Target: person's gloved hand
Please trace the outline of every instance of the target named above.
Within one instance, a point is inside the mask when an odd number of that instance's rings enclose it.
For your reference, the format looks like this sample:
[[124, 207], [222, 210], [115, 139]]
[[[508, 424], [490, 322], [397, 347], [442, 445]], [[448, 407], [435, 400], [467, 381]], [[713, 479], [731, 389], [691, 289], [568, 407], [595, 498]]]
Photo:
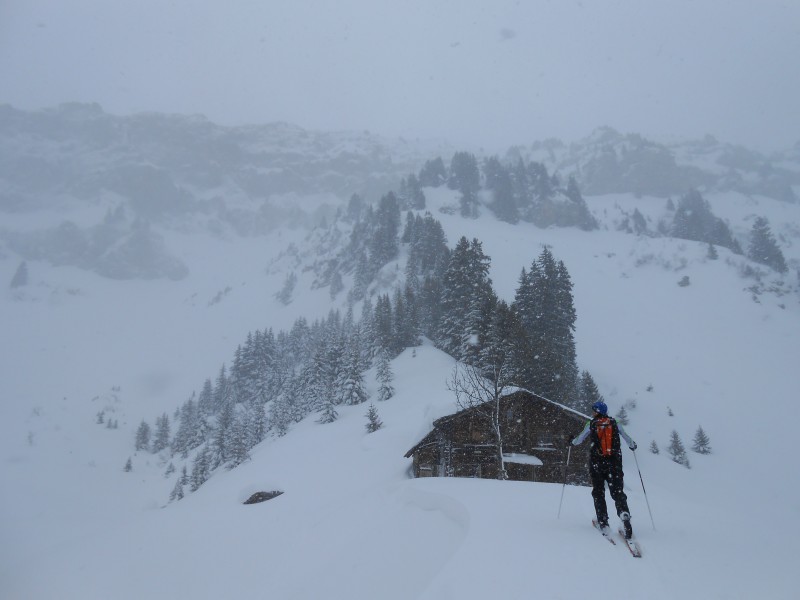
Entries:
[[637, 446], [636, 442], [632, 442], [630, 446], [629, 445], [630, 450], [634, 451], [636, 450], [638, 446]]

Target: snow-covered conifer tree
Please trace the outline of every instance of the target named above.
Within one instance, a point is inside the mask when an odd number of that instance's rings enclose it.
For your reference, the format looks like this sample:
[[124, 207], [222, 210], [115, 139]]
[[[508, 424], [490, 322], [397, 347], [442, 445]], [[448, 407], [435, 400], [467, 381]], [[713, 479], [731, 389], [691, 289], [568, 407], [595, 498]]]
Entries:
[[673, 430], [671, 434], [671, 439], [668, 451], [673, 461], [686, 467], [686, 468], [690, 468], [690, 466], [686, 451], [677, 431]]
[[378, 356], [378, 360], [376, 370], [376, 376], [379, 384], [378, 397], [378, 401], [384, 401], [390, 399], [395, 393], [392, 383], [394, 376], [391, 368], [388, 351], [384, 348], [379, 351]]
[[378, 413], [377, 409], [374, 404], [370, 404], [368, 411], [365, 415], [368, 421], [366, 425], [366, 429], [368, 433], [372, 433], [380, 429], [383, 425]]
[[157, 453], [164, 449], [169, 447], [170, 439], [170, 426], [168, 414], [163, 413], [161, 417], [156, 418], [155, 434], [153, 438], [151, 450], [153, 453]]
[[184, 496], [183, 483], [181, 478], [178, 478], [172, 491], [170, 494], [169, 499], [170, 502], [182, 499]]
[[785, 273], [788, 269], [784, 256], [775, 238], [770, 229], [767, 219], [763, 217], [757, 217], [754, 222], [751, 233], [751, 240], [747, 255], [753, 261], [763, 264], [772, 268], [780, 273]]
[[143, 420], [140, 424], [137, 430], [135, 442], [135, 448], [137, 451], [142, 450], [146, 451], [150, 448], [151, 429], [150, 425]]
[[711, 454], [710, 440], [709, 438], [701, 426], [699, 426], [695, 434], [693, 441], [692, 450], [697, 453], [702, 454]]
[[22, 261], [18, 267], [10, 283], [10, 286], [12, 289], [24, 286], [28, 283], [28, 269], [26, 261]]

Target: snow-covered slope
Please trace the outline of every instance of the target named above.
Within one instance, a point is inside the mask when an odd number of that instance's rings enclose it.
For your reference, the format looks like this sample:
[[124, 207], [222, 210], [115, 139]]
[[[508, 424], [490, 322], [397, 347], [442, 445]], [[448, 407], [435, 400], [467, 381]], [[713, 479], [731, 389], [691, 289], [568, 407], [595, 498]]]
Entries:
[[[327, 289], [310, 290], [314, 273], [298, 269], [300, 294], [286, 307], [273, 298], [286, 273], [267, 266], [291, 242], [302, 249], [304, 232], [286, 229], [268, 238], [226, 238], [202, 234], [169, 234], [169, 249], [190, 267], [182, 281], [113, 281], [77, 268], [30, 261], [30, 284], [1, 295], [0, 404], [0, 596], [7, 598], [211, 598], [247, 596], [289, 598], [636, 598], [792, 598], [797, 592], [789, 577], [800, 548], [800, 508], [791, 429], [800, 321], [800, 300], [794, 268], [786, 278], [765, 274], [761, 283], [742, 277], [741, 258], [720, 249], [719, 260], [708, 260], [705, 245], [665, 238], [637, 237], [616, 228], [636, 206], [654, 226], [666, 207], [663, 199], [622, 195], [587, 197], [587, 203], [604, 227], [594, 232], [499, 223], [488, 212], [473, 221], [437, 211], [455, 200], [453, 191], [427, 190], [429, 208], [442, 223], [451, 246], [462, 235], [479, 238], [492, 261], [492, 278], [499, 295], [511, 300], [519, 274], [548, 245], [569, 270], [574, 284], [579, 364], [592, 372], [613, 412], [626, 403], [656, 530], [651, 523], [633, 455], [625, 450], [626, 485], [644, 558], [634, 561], [623, 547], [612, 547], [591, 529], [592, 501], [587, 488], [567, 487], [559, 519], [559, 485], [459, 479], [408, 479], [405, 453], [427, 432], [432, 420], [456, 409], [445, 383], [454, 361], [429, 345], [407, 350], [393, 362], [396, 396], [376, 405], [385, 428], [367, 435], [364, 405], [342, 408], [338, 421], [324, 426], [309, 417], [283, 438], [267, 440], [236, 470], [217, 473], [195, 493], [166, 506], [175, 475], [165, 478], [166, 460], [148, 453], [133, 454], [134, 432], [141, 419], [172, 411], [229, 359], [248, 331], [269, 326], [285, 330], [297, 316], [319, 317], [332, 307]], [[800, 261], [799, 206], [729, 193], [708, 196], [716, 215], [729, 219], [735, 234], [745, 236], [755, 215], [767, 215], [793, 268]], [[665, 450], [674, 429], [688, 447], [699, 424], [711, 436], [712, 455], [690, 454], [691, 470], [671, 462]], [[20, 258], [9, 251], [0, 258], [0, 281], [10, 281]], [[241, 502], [257, 490], [285, 492], [269, 502], [245, 507]], [[115, 430], [95, 422], [99, 411], [119, 422]], [[596, 572], [609, 574], [608, 585], [597, 585]], [[663, 450], [658, 456], [646, 451], [652, 440]], [[121, 469], [130, 455], [134, 471]]]

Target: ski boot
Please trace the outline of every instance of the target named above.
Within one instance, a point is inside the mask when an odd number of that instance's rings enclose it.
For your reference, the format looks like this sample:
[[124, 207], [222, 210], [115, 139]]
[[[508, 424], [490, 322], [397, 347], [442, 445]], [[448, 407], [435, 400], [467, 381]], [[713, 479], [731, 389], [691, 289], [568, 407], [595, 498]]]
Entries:
[[633, 537], [633, 533], [631, 523], [631, 515], [627, 512], [623, 512], [619, 515], [623, 523], [625, 538], [629, 540]]

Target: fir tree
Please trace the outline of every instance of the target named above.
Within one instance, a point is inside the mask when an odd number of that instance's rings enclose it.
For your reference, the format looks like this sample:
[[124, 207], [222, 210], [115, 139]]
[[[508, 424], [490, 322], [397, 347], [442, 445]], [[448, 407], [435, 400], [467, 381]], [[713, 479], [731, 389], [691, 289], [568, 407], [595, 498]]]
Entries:
[[161, 417], [156, 418], [155, 434], [153, 438], [151, 452], [157, 453], [166, 448], [169, 447], [170, 437], [170, 429], [169, 418], [167, 414], [163, 413]]
[[293, 293], [297, 283], [297, 275], [292, 271], [286, 277], [282, 289], [275, 294], [275, 298], [279, 300], [282, 304], [287, 305], [292, 303]]
[[579, 396], [580, 402], [576, 409], [587, 414], [591, 414], [591, 407], [595, 402], [604, 401], [603, 397], [600, 393], [598, 388], [591, 374], [587, 371], [583, 371], [581, 375], [579, 386]]
[[456, 152], [451, 160], [450, 175], [448, 185], [451, 189], [461, 191], [461, 214], [465, 217], [477, 217], [477, 207], [478, 193], [480, 189], [480, 175], [477, 162], [475, 156], [467, 152]]
[[376, 376], [379, 384], [378, 397], [378, 401], [384, 401], [389, 399], [393, 396], [395, 391], [392, 385], [393, 377], [388, 351], [384, 348], [379, 351], [378, 356], [377, 369]]
[[557, 263], [549, 249], [545, 248], [539, 258], [532, 264], [529, 272], [523, 270], [515, 297], [514, 308], [527, 333], [532, 349], [532, 378], [524, 383], [524, 387], [547, 398], [571, 406], [576, 404], [578, 373], [574, 335], [576, 315], [572, 293], [572, 281], [562, 261]]
[[10, 287], [13, 289], [27, 285], [28, 281], [28, 269], [26, 261], [22, 261], [19, 265], [10, 283]]
[[751, 233], [750, 244], [747, 255], [751, 260], [770, 267], [780, 273], [785, 273], [788, 269], [784, 256], [773, 235], [770, 229], [767, 219], [763, 217], [756, 217]]
[[685, 448], [681, 440], [677, 431], [673, 430], [671, 434], [671, 439], [668, 451], [673, 461], [686, 467], [686, 468], [690, 468], [689, 460], [686, 454]]
[[361, 404], [367, 400], [367, 395], [364, 384], [363, 370], [364, 362], [362, 354], [362, 347], [360, 331], [356, 329], [350, 338], [346, 352], [347, 354], [342, 374], [343, 380], [341, 387], [342, 395], [341, 403], [347, 405]]
[[397, 257], [399, 249], [399, 232], [401, 221], [400, 205], [394, 193], [390, 192], [382, 197], [375, 213], [375, 230], [369, 243], [369, 265], [371, 273], [376, 273], [386, 264]]
[[141, 450], [146, 451], [150, 448], [151, 429], [149, 424], [142, 420], [137, 430], [135, 444], [135, 448], [137, 451]]
[[735, 239], [726, 223], [713, 215], [709, 203], [695, 190], [691, 190], [681, 200], [675, 213], [670, 234], [681, 239], [710, 243], [728, 248], [737, 254], [741, 254], [741, 247]]
[[131, 472], [133, 469], [132, 463], [132, 459], [129, 457], [126, 462], [124, 466], [124, 472]]
[[229, 460], [229, 468], [233, 468], [238, 465], [249, 459], [248, 451], [251, 447], [250, 442], [249, 412], [246, 409], [237, 411], [231, 424], [226, 442], [226, 454]]
[[616, 416], [616, 420], [620, 422], [624, 426], [629, 425], [629, 420], [627, 412], [625, 406], [621, 406]]
[[710, 260], [717, 260], [719, 256], [715, 246], [714, 245], [714, 244], [709, 243], [707, 251], [707, 258]]
[[660, 452], [659, 448], [655, 440], [653, 440], [650, 445], [650, 449], [651, 453], [655, 454], [659, 454]]
[[422, 189], [422, 186], [420, 182], [414, 174], [410, 174], [407, 179], [407, 200], [410, 208], [417, 210], [424, 210], [426, 205], [426, 198]]
[[172, 502], [177, 500], [181, 500], [184, 496], [184, 492], [182, 479], [178, 478], [169, 497], [169, 501]]
[[368, 433], [372, 433], [380, 429], [384, 425], [379, 417], [377, 409], [374, 404], [370, 404], [367, 413], [365, 415], [368, 421], [366, 425], [366, 429]]
[[440, 303], [441, 318], [435, 340], [437, 346], [459, 360], [471, 360], [475, 358], [479, 350], [474, 342], [486, 320], [487, 316], [484, 312], [495, 297], [489, 276], [490, 260], [483, 252], [481, 243], [475, 238], [470, 242], [462, 236], [451, 255], [447, 269], [443, 275]]
[[711, 454], [710, 440], [709, 438], [700, 425], [695, 434], [693, 441], [692, 450], [697, 453], [702, 454]]
[[422, 187], [439, 187], [447, 181], [447, 172], [444, 162], [440, 156], [435, 159], [426, 161], [419, 174], [419, 182]]
[[192, 471], [189, 479], [190, 483], [190, 488], [192, 492], [196, 491], [208, 478], [212, 469], [211, 464], [212, 457], [208, 446], [204, 446], [195, 457], [192, 463]]
[[637, 235], [642, 235], [647, 233], [647, 223], [644, 217], [637, 207], [633, 213], [631, 219], [633, 226], [633, 232]]

